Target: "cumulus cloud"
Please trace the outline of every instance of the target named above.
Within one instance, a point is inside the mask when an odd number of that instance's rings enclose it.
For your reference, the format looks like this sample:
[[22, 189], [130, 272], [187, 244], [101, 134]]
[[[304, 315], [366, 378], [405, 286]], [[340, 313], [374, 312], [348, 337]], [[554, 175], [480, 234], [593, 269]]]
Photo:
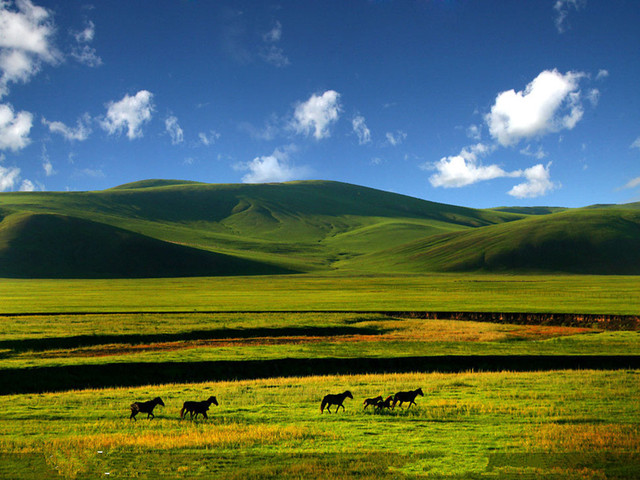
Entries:
[[387, 132], [386, 135], [387, 143], [392, 146], [396, 146], [402, 144], [407, 137], [407, 133], [400, 130], [398, 130], [395, 134], [391, 132]]
[[295, 147], [288, 147], [283, 149], [276, 149], [271, 155], [256, 157], [252, 161], [237, 167], [242, 170], [249, 170], [249, 173], [243, 176], [242, 182], [249, 183], [283, 182], [302, 178], [309, 173], [309, 169], [305, 167], [296, 167], [291, 165], [289, 160], [290, 152], [295, 151]]
[[530, 138], [561, 130], [574, 128], [583, 115], [583, 110], [580, 100], [579, 81], [585, 74], [577, 72], [569, 72], [563, 75], [556, 70], [548, 70], [541, 73], [522, 91], [517, 92], [512, 89], [499, 93], [490, 112], [485, 117], [491, 136], [503, 146], [508, 146], [516, 144], [523, 139]]
[[534, 157], [535, 158], [539, 160], [544, 159], [547, 155], [547, 154], [543, 149], [541, 146], [538, 146], [537, 150], [532, 150], [531, 145], [527, 145], [526, 148], [520, 150], [520, 153], [526, 156]]
[[467, 186], [477, 182], [501, 177], [518, 176], [519, 172], [511, 173], [507, 172], [497, 165], [482, 165], [480, 161], [480, 157], [492, 152], [492, 147], [480, 143], [463, 149], [458, 155], [452, 156], [444, 157], [434, 164], [428, 165], [428, 168], [438, 171], [429, 178], [430, 183], [435, 187], [443, 187], [447, 188]]
[[171, 143], [174, 145], [184, 142], [184, 135], [183, 131], [178, 122], [177, 117], [173, 116], [168, 116], [165, 120], [165, 128], [167, 132], [171, 138]]
[[4, 167], [0, 166], [0, 191], [12, 190], [17, 182], [19, 181], [20, 169], [16, 167]]
[[152, 93], [146, 90], [141, 90], [134, 96], [125, 95], [120, 101], [107, 103], [107, 115], [101, 123], [102, 128], [110, 134], [118, 134], [125, 130], [127, 131], [127, 137], [131, 140], [142, 137], [142, 125], [150, 120], [153, 112]]
[[19, 186], [19, 191], [26, 192], [32, 192], [36, 190], [36, 187], [33, 182], [27, 179], [24, 179], [21, 183], [20, 188]]
[[39, 71], [43, 62], [50, 63], [57, 63], [62, 57], [52, 43], [55, 28], [49, 11], [39, 6], [34, 6], [30, 0], [18, 0], [14, 1], [0, 1], [0, 69], [2, 73], [0, 77], [0, 97], [7, 95], [9, 83], [26, 82]]
[[362, 145], [371, 142], [371, 133], [365, 122], [365, 118], [361, 115], [357, 115], [352, 119], [352, 123], [353, 131], [357, 134], [359, 144]]
[[630, 148], [639, 148], [640, 150], [640, 137], [638, 137], [630, 146]]
[[609, 74], [608, 70], [604, 69], [600, 69], [596, 77], [596, 80], [601, 80], [608, 77], [609, 75]]
[[558, 185], [551, 181], [549, 169], [551, 162], [549, 162], [546, 166], [539, 164], [533, 166], [523, 171], [522, 174], [526, 181], [515, 186], [507, 193], [510, 195], [519, 198], [532, 198], [542, 196], [555, 189]]
[[291, 126], [297, 133], [307, 135], [311, 134], [318, 140], [329, 137], [330, 135], [329, 129], [331, 125], [337, 121], [341, 110], [340, 99], [340, 94], [333, 90], [329, 90], [320, 95], [313, 94], [306, 102], [297, 103], [294, 113], [294, 117]]
[[0, 150], [7, 150], [17, 151], [26, 147], [30, 142], [29, 135], [32, 125], [33, 117], [31, 113], [23, 111], [16, 114], [11, 106], [7, 104], [0, 104]]
[[59, 121], [49, 121], [44, 118], [42, 119], [42, 123], [47, 126], [52, 133], [56, 133], [62, 135], [67, 141], [83, 141], [87, 139], [92, 132], [91, 126], [90, 125], [92, 120], [89, 114], [86, 113], [78, 119], [75, 128], [70, 127]]
[[574, 10], [578, 11], [584, 6], [585, 0], [556, 0], [554, 7], [553, 6], [556, 15], [555, 19], [555, 23], [558, 33], [564, 33], [567, 28], [567, 18], [569, 14], [570, 10]]

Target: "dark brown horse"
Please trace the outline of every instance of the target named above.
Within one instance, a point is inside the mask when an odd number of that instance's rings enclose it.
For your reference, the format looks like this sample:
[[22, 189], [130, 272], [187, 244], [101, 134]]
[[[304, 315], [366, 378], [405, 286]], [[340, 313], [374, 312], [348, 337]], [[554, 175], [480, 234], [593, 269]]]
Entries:
[[395, 394], [393, 402], [393, 409], [399, 401], [400, 408], [404, 402], [409, 402], [408, 408], [413, 404], [417, 406], [415, 399], [417, 395], [424, 396], [421, 387], [413, 391], [399, 392]]
[[393, 401], [394, 397], [390, 395], [384, 401], [380, 396], [381, 400], [380, 401], [376, 403], [375, 407], [376, 411], [378, 411], [386, 408], [387, 409], [391, 409], [393, 404]]
[[137, 413], [148, 413], [148, 419], [153, 419], [154, 417], [153, 410], [157, 405], [166, 406], [160, 397], [157, 397], [152, 400], [145, 402], [135, 402], [130, 405], [131, 412], [130, 421], [132, 418], [135, 422]]
[[208, 419], [207, 412], [212, 403], [217, 406], [219, 405], [215, 396], [210, 396], [207, 400], [201, 401], [188, 401], [184, 402], [180, 415], [183, 419], [186, 412], [190, 413], [190, 418], [197, 418], [198, 414], [202, 414], [205, 419]]
[[326, 406], [328, 413], [330, 413], [330, 405], [337, 405], [336, 412], [342, 407], [344, 412], [345, 408], [343, 404], [345, 398], [349, 398], [353, 399], [352, 393], [350, 391], [346, 391], [340, 394], [329, 394], [324, 397], [321, 403], [321, 414]]
[[379, 402], [383, 401], [383, 400], [382, 396], [377, 396], [379, 397], [365, 399], [363, 403], [365, 409], [369, 406], [376, 406]]

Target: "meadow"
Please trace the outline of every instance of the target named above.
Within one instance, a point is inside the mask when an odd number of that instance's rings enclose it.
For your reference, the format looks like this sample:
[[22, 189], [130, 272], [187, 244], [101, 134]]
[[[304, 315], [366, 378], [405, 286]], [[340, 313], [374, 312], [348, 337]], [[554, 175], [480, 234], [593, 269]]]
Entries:
[[[33, 478], [33, 469], [40, 469], [42, 478], [196, 478], [414, 478], [555, 478], [570, 479], [638, 478], [640, 437], [638, 404], [640, 371], [553, 371], [540, 373], [474, 372], [453, 374], [427, 373], [286, 378], [194, 384], [168, 384], [143, 387], [74, 391], [33, 395], [0, 396], [0, 474], [7, 478]], [[378, 413], [362, 407], [362, 399], [419, 387], [425, 392], [415, 406]], [[213, 393], [221, 405], [212, 408], [210, 420], [181, 420], [178, 413], [184, 399], [206, 398]], [[132, 400], [151, 398], [159, 394], [167, 406], [157, 407], [155, 420], [128, 421], [128, 405]], [[345, 412], [320, 414], [319, 405], [325, 392], [340, 392], [350, 388], [355, 398], [345, 400]]]
[[[114, 280], [0, 280], [0, 478], [185, 478], [417, 478], [472, 479], [480, 478], [633, 479], [640, 473], [639, 332], [635, 328], [615, 328], [598, 321], [598, 314], [639, 315], [638, 278], [601, 276], [467, 275], [441, 274], [425, 276], [295, 276]], [[578, 321], [562, 323], [541, 315], [519, 324], [459, 320], [446, 315], [446, 311], [573, 313]], [[416, 406], [379, 412], [362, 407], [363, 399], [420, 387], [425, 391]], [[215, 394], [221, 405], [211, 407], [209, 420], [179, 419], [183, 400], [204, 400]], [[129, 421], [129, 404], [159, 396], [165, 401], [153, 420]], [[325, 393], [353, 392], [340, 413], [320, 414], [320, 402]], [[435, 318], [419, 318], [418, 312], [441, 311]]]

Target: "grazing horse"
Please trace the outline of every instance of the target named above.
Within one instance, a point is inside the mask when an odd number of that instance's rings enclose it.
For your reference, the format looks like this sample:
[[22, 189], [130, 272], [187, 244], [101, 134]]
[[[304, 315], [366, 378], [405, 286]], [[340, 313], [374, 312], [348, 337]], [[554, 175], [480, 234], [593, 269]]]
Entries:
[[346, 391], [340, 394], [329, 394], [324, 397], [321, 403], [321, 414], [326, 406], [328, 413], [330, 413], [330, 405], [337, 405], [336, 412], [342, 407], [344, 412], [345, 408], [343, 404], [345, 398], [349, 398], [353, 399], [352, 393], [350, 391]]
[[400, 408], [404, 402], [409, 402], [409, 408], [413, 404], [417, 406], [415, 399], [417, 395], [424, 396], [421, 388], [416, 389], [418, 390], [403, 392], [397, 392], [394, 397], [393, 404], [393, 408], [395, 408], [396, 403], [400, 402], [399, 403]]
[[210, 396], [207, 400], [203, 401], [188, 401], [184, 402], [180, 415], [183, 419], [186, 412], [190, 413], [190, 419], [197, 418], [197, 414], [202, 414], [205, 419], [208, 419], [207, 412], [212, 403], [217, 406], [219, 405], [215, 396]]
[[383, 401], [383, 400], [382, 396], [377, 396], [379, 397], [365, 399], [363, 403], [365, 409], [369, 406], [371, 405], [376, 407], [378, 403]]
[[380, 401], [378, 401], [375, 405], [376, 412], [377, 411], [384, 409], [382, 408], [391, 409], [393, 402], [394, 397], [390, 395], [384, 401], [380, 396]]
[[132, 418], [135, 422], [137, 413], [147, 413], [150, 420], [154, 418], [153, 410], [157, 405], [166, 406], [160, 397], [157, 397], [152, 400], [145, 402], [135, 402], [130, 405], [131, 412], [130, 421]]

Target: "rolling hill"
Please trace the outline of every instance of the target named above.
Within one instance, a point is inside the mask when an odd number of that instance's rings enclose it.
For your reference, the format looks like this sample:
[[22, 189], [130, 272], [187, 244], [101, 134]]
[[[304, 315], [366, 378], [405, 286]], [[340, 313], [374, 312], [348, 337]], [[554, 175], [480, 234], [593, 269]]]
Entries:
[[513, 207], [479, 210], [431, 202], [397, 194], [339, 182], [309, 181], [274, 184], [212, 184], [175, 180], [143, 180], [96, 192], [20, 192], [0, 194], [0, 277], [68, 277], [89, 278], [268, 274], [340, 271], [356, 273], [455, 271], [490, 271], [603, 273], [640, 274], [640, 210], [636, 205], [575, 209], [549, 207], [519, 208]]

